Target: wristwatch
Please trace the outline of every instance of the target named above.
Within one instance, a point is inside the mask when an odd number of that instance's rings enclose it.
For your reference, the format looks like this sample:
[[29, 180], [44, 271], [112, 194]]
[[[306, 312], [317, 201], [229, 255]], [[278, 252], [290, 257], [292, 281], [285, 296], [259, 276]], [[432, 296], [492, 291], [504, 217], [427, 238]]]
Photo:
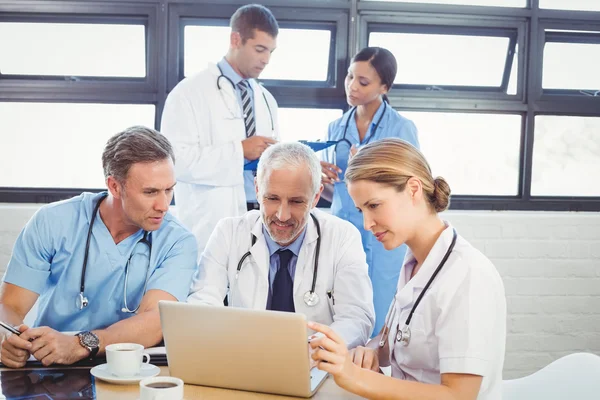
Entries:
[[99, 339], [97, 335], [93, 333], [88, 331], [84, 331], [75, 335], [79, 338], [80, 345], [90, 351], [89, 359], [93, 359], [99, 351]]

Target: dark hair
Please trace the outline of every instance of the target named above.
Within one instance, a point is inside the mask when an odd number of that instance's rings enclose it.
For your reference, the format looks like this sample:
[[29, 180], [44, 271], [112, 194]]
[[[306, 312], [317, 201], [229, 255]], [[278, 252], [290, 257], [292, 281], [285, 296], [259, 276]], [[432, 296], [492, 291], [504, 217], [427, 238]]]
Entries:
[[165, 136], [153, 129], [141, 126], [134, 126], [116, 134], [109, 139], [104, 149], [102, 156], [102, 162], [105, 178], [112, 176], [120, 182], [124, 182], [127, 176], [129, 170], [135, 163], [147, 163], [161, 161], [170, 158], [175, 162], [175, 158], [171, 144]]
[[230, 20], [230, 26], [233, 31], [239, 33], [242, 39], [242, 43], [245, 43], [247, 39], [253, 38], [255, 29], [269, 34], [271, 37], [276, 38], [278, 34], [279, 28], [277, 21], [269, 9], [261, 5], [255, 4], [250, 4], [241, 7], [233, 14]]
[[[390, 90], [392, 87], [397, 71], [397, 63], [393, 54], [387, 49], [379, 47], [366, 47], [361, 50], [353, 57], [352, 62], [363, 61], [368, 61], [376, 71], [380, 78], [382, 83]], [[387, 97], [385, 94], [383, 97], [385, 101], [389, 102]]]

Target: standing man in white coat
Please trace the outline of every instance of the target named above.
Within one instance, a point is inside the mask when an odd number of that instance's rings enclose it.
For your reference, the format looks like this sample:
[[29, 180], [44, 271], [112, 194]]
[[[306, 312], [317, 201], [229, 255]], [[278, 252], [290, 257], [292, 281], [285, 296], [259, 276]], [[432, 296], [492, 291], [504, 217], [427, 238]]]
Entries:
[[194, 234], [197, 240], [199, 253], [203, 250], [210, 235], [219, 220], [225, 217], [239, 216], [251, 209], [259, 209], [254, 190], [254, 173], [250, 170], [244, 170], [244, 165], [259, 158], [265, 149], [278, 140], [277, 104], [272, 95], [255, 80], [269, 62], [271, 54], [275, 49], [279, 26], [269, 9], [259, 5], [251, 4], [239, 8], [231, 18], [230, 47], [225, 57], [216, 64], [211, 64], [203, 71], [180, 82], [168, 96], [162, 117], [161, 131], [172, 143], [177, 160], [176, 173], [178, 183], [175, 192], [178, 217]]
[[309, 147], [299, 143], [278, 143], [265, 151], [259, 162], [256, 180], [256, 193], [261, 205], [260, 210], [250, 211], [243, 216], [224, 219], [218, 223], [200, 259], [200, 264], [187, 302], [222, 306], [226, 294], [230, 305], [239, 307], [304, 313], [309, 320], [332, 326], [345, 339], [349, 349], [367, 342], [374, 326], [374, 309], [372, 301], [372, 288], [359, 232], [352, 224], [328, 213], [314, 209], [323, 190], [319, 158]]

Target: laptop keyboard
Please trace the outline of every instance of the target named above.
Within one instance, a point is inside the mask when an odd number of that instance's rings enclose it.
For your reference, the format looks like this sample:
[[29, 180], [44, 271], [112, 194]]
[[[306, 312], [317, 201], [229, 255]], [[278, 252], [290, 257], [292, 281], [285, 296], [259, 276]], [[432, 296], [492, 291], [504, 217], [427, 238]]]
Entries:
[[320, 370], [316, 368], [312, 368], [310, 372], [311, 384], [311, 392], [315, 390], [321, 383], [325, 378], [327, 376], [327, 372]]

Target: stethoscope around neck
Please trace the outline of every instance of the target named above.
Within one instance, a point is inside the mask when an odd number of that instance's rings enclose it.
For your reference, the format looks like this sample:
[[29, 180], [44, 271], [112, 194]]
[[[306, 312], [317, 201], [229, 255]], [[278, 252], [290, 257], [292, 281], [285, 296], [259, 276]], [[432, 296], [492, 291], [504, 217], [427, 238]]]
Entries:
[[[87, 267], [92, 229], [101, 204], [105, 200], [109, 193], [103, 193], [97, 202], [93, 210], [88, 230], [84, 255], [80, 285], [80, 292], [76, 304], [81, 311], [89, 305], [89, 299], [84, 295], [85, 287], [85, 276]], [[137, 312], [142, 302], [132, 310], [128, 307], [127, 294], [127, 287], [129, 271], [129, 266], [134, 252], [133, 250], [128, 259], [125, 267], [124, 298], [124, 306], [121, 310], [121, 312], [128, 313], [133, 313]], [[149, 248], [148, 259], [148, 265], [142, 294], [146, 292], [147, 285], [150, 266], [151, 253], [152, 247], [150, 235], [149, 231], [144, 231], [143, 236], [136, 244], [133, 249], [140, 243], [144, 244]]]
[[[316, 246], [314, 263], [313, 272], [313, 276], [311, 288], [309, 291], [305, 292], [303, 300], [306, 305], [310, 307], [314, 307], [319, 303], [320, 299], [318, 295], [315, 291], [318, 272], [318, 268], [321, 240], [321, 234], [320, 225], [316, 217], [311, 213], [310, 215], [315, 224], [318, 236]], [[251, 249], [243, 255], [238, 263], [236, 271], [235, 280], [237, 282], [240, 272], [244, 262], [251, 254]], [[255, 235], [251, 233], [251, 248], [253, 247], [257, 239]], [[228, 303], [232, 305], [232, 302]]]
[[[357, 108], [355, 105], [350, 111], [344, 128], [343, 133], [342, 139], [337, 141], [334, 147], [333, 153], [334, 157], [333, 161], [339, 168], [346, 169], [339, 166], [340, 163], [337, 158], [338, 154], [338, 148], [340, 144], [342, 144], [347, 147], [347, 154], [344, 154], [349, 157], [349, 153], [352, 146], [352, 143], [347, 138], [347, 134], [348, 128], [356, 112]], [[383, 99], [383, 104], [384, 108], [380, 116], [375, 124], [371, 128], [368, 133], [368, 135], [365, 142], [360, 144], [365, 145], [371, 142], [375, 135], [379, 126], [387, 111], [388, 106], [386, 101]], [[346, 153], [346, 150], [343, 152]]]
[[[220, 82], [221, 79], [224, 79], [229, 82], [235, 93], [236, 89], [236, 86], [230, 78], [224, 75], [223, 71], [217, 63], [217, 67], [219, 70], [220, 74], [217, 78], [216, 82], [218, 90], [225, 105], [234, 118], [235, 118], [237, 114], [234, 111], [227, 102], [223, 94], [222, 88]], [[273, 115], [268, 101], [265, 94], [263, 90], [260, 91], [267, 107], [268, 112], [270, 117], [272, 136], [274, 136], [275, 131]], [[242, 118], [245, 118], [245, 115], [242, 114]]]
[[[411, 338], [411, 331], [409, 325], [412, 319], [414, 313], [422, 298], [439, 272], [445, 264], [456, 244], [457, 236], [456, 230], [453, 229], [453, 236], [452, 241], [444, 256], [422, 291], [411, 309], [402, 329], [400, 329], [399, 321], [397, 327], [397, 332], [395, 338], [396, 342], [400, 342], [405, 347], [409, 345]], [[396, 310], [396, 296], [394, 296], [392, 305], [386, 317], [379, 345], [380, 349], [384, 347], [388, 339], [391, 328], [392, 318]]]

